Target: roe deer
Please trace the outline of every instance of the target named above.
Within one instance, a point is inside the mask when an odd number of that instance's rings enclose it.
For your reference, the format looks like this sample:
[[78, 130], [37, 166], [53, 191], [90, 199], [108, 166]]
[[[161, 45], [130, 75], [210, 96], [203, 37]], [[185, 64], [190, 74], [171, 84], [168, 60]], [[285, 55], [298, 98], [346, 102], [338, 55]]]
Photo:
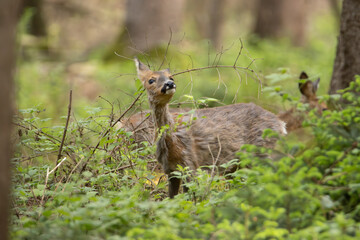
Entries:
[[169, 70], [152, 71], [135, 57], [135, 62], [139, 79], [142, 81], [144, 87], [147, 91], [149, 103], [153, 113], [154, 120], [157, 129], [164, 127], [164, 132], [158, 138], [156, 154], [157, 160], [162, 166], [169, 179], [169, 197], [172, 198], [178, 193], [181, 179], [172, 177], [172, 172], [176, 171], [178, 165], [195, 170], [201, 166], [220, 165], [233, 159], [236, 158], [235, 153], [238, 152], [243, 144], [253, 144], [257, 146], [272, 148], [276, 145], [276, 138], [263, 138], [262, 134], [265, 129], [270, 129], [281, 134], [286, 134], [285, 123], [273, 114], [252, 103], [242, 103], [219, 107], [204, 109], [197, 109], [191, 118], [184, 117], [178, 121], [189, 121], [191, 125], [176, 124], [170, 113], [168, 104], [175, 92], [176, 86]]
[[[151, 110], [146, 110], [134, 114], [120, 122], [118, 125], [118, 128], [124, 128], [126, 132], [131, 132], [133, 133], [132, 137], [137, 146], [140, 146], [141, 142], [146, 141], [153, 145], [155, 138], [155, 125], [153, 119], [151, 115]], [[191, 110], [188, 108], [169, 108], [170, 113], [174, 121], [179, 118], [179, 114], [183, 114]]]
[[[301, 103], [309, 104], [309, 109], [316, 109], [319, 115], [323, 111], [327, 109], [326, 103], [320, 103], [317, 97], [316, 93], [319, 86], [320, 78], [313, 82], [309, 79], [308, 75], [304, 72], [301, 72], [299, 79], [303, 81], [299, 81], [299, 89], [302, 95]], [[296, 106], [287, 111], [278, 115], [278, 117], [286, 123], [286, 128], [288, 132], [293, 131], [302, 127], [302, 123], [304, 119], [304, 114], [296, 109]]]

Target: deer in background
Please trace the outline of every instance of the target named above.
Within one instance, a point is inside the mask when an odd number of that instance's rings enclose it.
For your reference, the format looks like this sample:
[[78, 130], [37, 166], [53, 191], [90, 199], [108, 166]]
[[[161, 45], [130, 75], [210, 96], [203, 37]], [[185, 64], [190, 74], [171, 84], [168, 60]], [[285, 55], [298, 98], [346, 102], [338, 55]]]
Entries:
[[192, 117], [185, 117], [179, 121], [189, 121], [191, 125], [176, 124], [169, 110], [168, 105], [176, 90], [176, 86], [169, 69], [158, 71], [152, 71], [135, 57], [135, 62], [137, 70], [138, 76], [147, 92], [150, 107], [153, 112], [153, 116], [156, 129], [163, 129], [162, 134], [158, 137], [156, 155], [158, 161], [167, 175], [169, 180], [169, 197], [173, 198], [179, 191], [181, 180], [173, 176], [171, 173], [177, 170], [177, 166], [187, 167], [191, 170], [195, 170], [200, 167], [214, 165], [218, 166], [235, 158], [235, 153], [239, 151], [242, 145], [247, 144], [253, 144], [261, 147], [274, 148], [276, 142], [276, 138], [263, 138], [262, 134], [265, 129], [271, 129], [280, 134], [286, 134], [285, 123], [275, 115], [252, 103], [242, 103], [219, 107], [204, 109], [198, 109], [194, 112]]
[[[309, 104], [309, 109], [316, 109], [318, 114], [327, 109], [326, 103], [320, 103], [317, 97], [316, 93], [319, 86], [320, 78], [313, 82], [309, 78], [305, 72], [301, 72], [299, 79], [301, 80], [299, 83], [299, 89], [302, 95], [301, 103]], [[278, 115], [278, 117], [286, 123], [286, 128], [288, 132], [293, 131], [302, 127], [302, 123], [304, 119], [304, 114], [296, 109], [295, 106], [287, 111]]]

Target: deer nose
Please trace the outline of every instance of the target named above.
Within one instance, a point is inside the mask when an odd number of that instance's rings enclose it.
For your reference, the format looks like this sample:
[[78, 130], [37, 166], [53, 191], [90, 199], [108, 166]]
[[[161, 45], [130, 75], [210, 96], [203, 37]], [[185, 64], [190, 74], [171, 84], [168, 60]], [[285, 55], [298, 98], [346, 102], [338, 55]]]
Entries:
[[170, 82], [165, 83], [166, 88], [169, 89], [176, 88], [176, 86], [174, 82], [172, 81], [168, 81]]

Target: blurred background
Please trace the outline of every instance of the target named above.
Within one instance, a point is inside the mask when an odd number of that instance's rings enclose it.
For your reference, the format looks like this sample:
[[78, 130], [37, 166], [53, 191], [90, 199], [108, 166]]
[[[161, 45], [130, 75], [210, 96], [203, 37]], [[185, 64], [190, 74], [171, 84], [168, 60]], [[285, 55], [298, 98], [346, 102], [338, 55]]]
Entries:
[[[19, 14], [20, 22], [18, 29], [18, 45], [20, 49], [17, 59], [16, 90], [17, 110], [37, 108], [52, 122], [65, 121], [59, 117], [66, 115], [69, 95], [69, 89], [73, 90], [72, 110], [75, 116], [84, 117], [91, 115], [94, 111], [108, 113], [113, 107], [118, 114], [134, 100], [134, 94], [137, 90], [135, 67], [132, 60], [135, 55], [155, 70], [162, 68], [170, 68], [173, 73], [195, 68], [218, 65], [238, 66], [254, 70], [256, 74], [246, 69], [237, 71], [231, 68], [215, 68], [176, 75], [178, 89], [173, 103], [196, 101], [205, 97], [215, 98], [226, 105], [235, 102], [255, 102], [276, 113], [287, 108], [282, 99], [274, 90], [288, 93], [294, 99], [300, 99], [300, 94], [297, 87], [299, 73], [305, 70], [312, 79], [321, 78], [321, 85], [317, 95], [327, 94], [336, 50], [341, 0], [258, 0], [254, 1], [238, 0], [171, 0], [89, 0], [85, 1], [67, 0], [24, 0]], [[148, 107], [145, 97], [139, 104], [144, 108]]]

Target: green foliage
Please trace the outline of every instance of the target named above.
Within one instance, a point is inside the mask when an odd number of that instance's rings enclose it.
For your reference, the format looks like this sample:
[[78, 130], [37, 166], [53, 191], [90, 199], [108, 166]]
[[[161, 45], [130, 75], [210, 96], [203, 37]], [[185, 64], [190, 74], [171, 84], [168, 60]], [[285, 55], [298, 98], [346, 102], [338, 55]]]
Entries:
[[[292, 95], [298, 94], [298, 89], [295, 80], [299, 73], [304, 70], [311, 76], [320, 76], [322, 80], [319, 95], [327, 92], [327, 88], [331, 74], [336, 42], [336, 26], [330, 21], [320, 20], [313, 23], [308, 45], [301, 48], [295, 47], [285, 40], [263, 40], [255, 42], [249, 37], [245, 35], [241, 36], [244, 48], [241, 55], [237, 61], [237, 65], [241, 67], [250, 66], [257, 74], [262, 83], [249, 71], [243, 70], [236, 71], [231, 68], [201, 70], [176, 76], [177, 87], [174, 102], [178, 103], [184, 94], [192, 95], [196, 99], [201, 101], [203, 97], [217, 99], [226, 104], [234, 102], [255, 102], [269, 109], [275, 109], [277, 105], [272, 96], [261, 95], [261, 87], [265, 88], [269, 81], [262, 76], [268, 76], [276, 69], [286, 67], [291, 70], [286, 73], [291, 77], [277, 84], [280, 85]], [[19, 62], [16, 88], [18, 109], [25, 109], [40, 105], [45, 110], [45, 116], [50, 117], [55, 121], [66, 112], [67, 91], [73, 88], [73, 111], [81, 117], [87, 116], [83, 106], [97, 105], [103, 108], [108, 108], [107, 102], [98, 99], [99, 95], [122, 107], [127, 105], [132, 101], [126, 93], [133, 94], [138, 88], [140, 83], [135, 81], [136, 75], [133, 61], [120, 58], [117, 62], [105, 63], [99, 59], [99, 55], [93, 54], [88, 61], [76, 63], [41, 61], [36, 56], [30, 61], [23, 61]], [[213, 65], [233, 65], [238, 54], [241, 44], [238, 36], [232, 36], [225, 40], [222, 53], [211, 48], [206, 40], [194, 41], [189, 37], [171, 45], [167, 56], [162, 68], [170, 67], [172, 72], [177, 72], [182, 70]], [[163, 61], [163, 55], [154, 54], [148, 57], [151, 68], [157, 70]], [[217, 104], [211, 101], [210, 106]], [[144, 103], [145, 108], [148, 103]]]
[[[159, 169], [154, 157], [155, 147], [148, 142], [133, 143], [133, 133], [113, 123], [133, 99], [127, 95], [137, 98], [142, 91], [141, 81], [136, 80], [134, 63], [128, 60], [103, 64], [94, 53], [88, 61], [79, 64], [38, 60], [45, 57], [34, 49], [23, 49], [29, 61], [20, 61], [16, 81], [17, 105], [20, 110], [14, 121], [17, 125], [15, 153], [13, 160], [13, 197], [11, 235], [13, 239], [359, 239], [360, 235], [359, 134], [360, 98], [352, 92], [360, 92], [360, 78], [340, 94], [350, 103], [342, 106], [339, 95], [323, 96], [324, 101], [333, 100], [337, 109], [325, 112], [320, 118], [315, 111], [311, 111], [304, 124], [314, 138], [312, 145], [280, 137], [278, 150], [259, 149], [249, 145], [244, 146], [235, 159], [222, 165], [221, 169], [238, 168], [235, 172], [219, 175], [220, 169], [209, 165], [191, 173], [188, 168], [179, 168], [175, 175], [183, 180], [189, 191], [171, 200], [167, 198], [167, 179]], [[259, 74], [259, 79], [247, 70], [236, 71], [232, 69], [211, 69], [188, 73], [176, 76], [177, 92], [173, 103], [177, 105], [184, 101], [196, 108], [223, 103], [255, 101], [266, 108], [276, 108], [278, 101], [286, 104], [290, 101], [301, 110], [307, 110], [307, 106], [298, 102], [299, 98], [297, 79], [299, 71], [306, 70], [309, 75], [322, 78], [322, 86], [328, 86], [335, 50], [335, 24], [325, 16], [311, 24], [312, 29], [307, 46], [300, 48], [292, 46], [287, 40], [258, 40], [242, 36], [245, 48], [237, 61], [238, 66], [249, 66]], [[171, 67], [172, 72], [211, 65], [233, 65], [241, 45], [237, 36], [232, 36], [233, 31], [229, 34], [221, 53], [210, 48], [206, 40], [191, 42], [191, 38], [171, 44], [164, 67]], [[60, 159], [58, 153], [63, 135], [67, 101], [67, 92], [71, 87], [73, 91], [72, 113]], [[163, 60], [153, 54], [149, 57], [152, 69], [158, 69]], [[128, 114], [132, 113], [134, 109], [147, 104], [144, 94]], [[24, 33], [31, 11], [22, 20], [20, 31]], [[93, 85], [97, 91], [94, 98], [86, 96], [86, 92]], [[270, 131], [266, 131], [263, 137], [279, 137]], [[324, 94], [328, 89], [321, 87], [319, 93]], [[265, 155], [273, 158], [258, 158]], [[268, 94], [260, 95], [261, 90]]]
[[[110, 128], [111, 118], [99, 116], [99, 109], [90, 110], [91, 117], [71, 122], [63, 154], [67, 158], [58, 169], [56, 178], [54, 173], [48, 174], [52, 168], [59, 142], [55, 140], [62, 136], [63, 127], [43, 127], [48, 121], [39, 117], [42, 111], [37, 108], [22, 110], [23, 117], [17, 123], [28, 129], [19, 135], [18, 148], [26, 152], [31, 161], [19, 153], [14, 159], [14, 202], [11, 234], [13, 239], [235, 239], [358, 239], [360, 235], [360, 174], [360, 145], [359, 128], [360, 99], [356, 93], [360, 90], [360, 76], [350, 86], [340, 94], [349, 104], [342, 105], [338, 97], [333, 97], [340, 107], [318, 116], [315, 111], [310, 112], [305, 124], [311, 128], [315, 143], [310, 147], [298, 142], [293, 143], [284, 138], [279, 138], [282, 156], [274, 159], [259, 157], [259, 153], [273, 156], [274, 151], [245, 145], [234, 160], [220, 167], [226, 169], [237, 167], [237, 171], [221, 176], [214, 165], [198, 169], [196, 173], [180, 167], [176, 175], [184, 180], [189, 191], [172, 199], [165, 198], [166, 182], [162, 174], [154, 171], [153, 160], [154, 147], [145, 143], [135, 147], [131, 140], [132, 135], [121, 128]], [[97, 141], [99, 141], [98, 149], [90, 159], [85, 171], [79, 173], [79, 168], [89, 157]], [[275, 137], [271, 131], [266, 131], [263, 137]], [[108, 135], [103, 136], [104, 129], [110, 129]], [[325, 96], [326, 101], [332, 96]]]

